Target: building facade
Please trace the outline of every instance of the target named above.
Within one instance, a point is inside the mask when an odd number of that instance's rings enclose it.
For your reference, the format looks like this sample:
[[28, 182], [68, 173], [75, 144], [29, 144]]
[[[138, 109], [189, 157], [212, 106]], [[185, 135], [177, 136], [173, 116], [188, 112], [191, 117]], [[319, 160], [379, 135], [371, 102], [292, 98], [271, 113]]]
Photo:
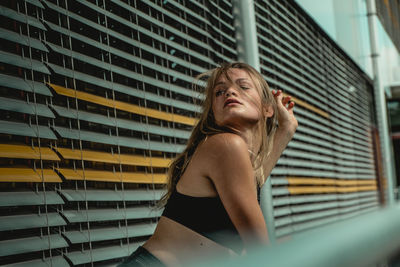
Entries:
[[[147, 0], [89, 0], [9, 0], [0, 2], [0, 70], [0, 157], [0, 229], [1, 233], [0, 250], [1, 264], [70, 266], [114, 263], [127, 256], [148, 238], [154, 230], [161, 211], [153, 207], [162, 194], [169, 163], [185, 146], [199, 110], [203, 94], [192, 89], [193, 77], [226, 61], [239, 60], [232, 2], [227, 0]], [[260, 1], [253, 1], [261, 72], [272, 88], [280, 89], [294, 97], [299, 128], [271, 175], [273, 202], [268, 204], [273, 210], [275, 235], [280, 238], [321, 225], [343, 219], [378, 208], [383, 184], [380, 177], [372, 87], [372, 80], [319, 27], [295, 1]]]

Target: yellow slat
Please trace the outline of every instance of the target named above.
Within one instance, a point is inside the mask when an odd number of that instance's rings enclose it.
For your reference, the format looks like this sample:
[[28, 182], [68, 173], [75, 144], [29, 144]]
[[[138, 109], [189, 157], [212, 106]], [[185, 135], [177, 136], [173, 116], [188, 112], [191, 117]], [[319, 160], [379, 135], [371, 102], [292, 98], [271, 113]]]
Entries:
[[[301, 106], [318, 114], [329, 119], [330, 117], [330, 115], [322, 110], [316, 107], [311, 105], [304, 101], [296, 98], [292, 96], [291, 95], [291, 100], [295, 102], [295, 104]], [[285, 93], [283, 93], [283, 96], [289, 96]]]
[[109, 171], [87, 170], [84, 171], [80, 170], [64, 169], [62, 168], [57, 170], [68, 180], [89, 180], [93, 181], [114, 182], [139, 183], [151, 183], [162, 184], [166, 183], [166, 174], [149, 174], [137, 172], [138, 173], [129, 173], [125, 172], [121, 173], [117, 172], [116, 173]]
[[[52, 170], [50, 169], [43, 169], [43, 174], [45, 183], [46, 182], [54, 182], [59, 183], [57, 182], [62, 182], [61, 178]], [[42, 174], [40, 170], [37, 170], [38, 174], [41, 176]]]
[[288, 180], [289, 185], [329, 185], [346, 186], [357, 185], [355, 186], [368, 185], [376, 185], [378, 181], [374, 180], [362, 180], [356, 179], [348, 180], [344, 180], [325, 178], [321, 178], [301, 177], [289, 177], [285, 178]]
[[49, 83], [50, 86], [59, 94], [80, 99], [83, 100], [94, 103], [109, 107], [114, 108], [132, 113], [155, 118], [173, 122], [176, 122], [192, 126], [196, 124], [196, 119], [184, 116], [171, 113], [164, 112], [127, 103], [120, 101], [116, 101], [88, 93], [67, 88], [57, 85]]
[[[57, 161], [61, 161], [60, 159], [55, 152], [51, 149], [47, 147], [41, 147], [40, 150], [40, 152], [42, 160], [48, 160]], [[35, 151], [39, 154], [39, 148], [37, 147], [35, 147]]]
[[318, 186], [309, 186], [311, 187], [303, 186], [289, 186], [288, 189], [289, 193], [293, 195], [298, 194], [310, 194], [331, 193], [345, 193], [354, 192], [371, 191], [375, 191], [377, 190], [377, 186], [358, 186], [346, 187]]
[[61, 154], [64, 159], [70, 159], [90, 161], [101, 162], [128, 165], [137, 166], [168, 167], [171, 160], [162, 158], [152, 157], [146, 157], [133, 155], [121, 154], [120, 155], [103, 152], [87, 150], [74, 150], [66, 148], [57, 148], [57, 151]]
[[171, 162], [171, 160], [158, 157], [147, 157], [147, 158], [140, 156], [121, 154], [123, 155], [114, 154], [114, 156], [120, 160], [121, 164], [128, 165], [155, 167], [168, 167]]
[[47, 147], [41, 147], [40, 150], [36, 146], [33, 150], [31, 146], [24, 145], [4, 144], [0, 144], [0, 157], [5, 158], [11, 158], [34, 159], [38, 159], [42, 158], [42, 160], [60, 161], [60, 159], [54, 151]]
[[80, 160], [82, 159], [88, 161], [102, 162], [109, 163], [113, 163], [117, 164], [119, 163], [117, 159], [110, 153], [103, 152], [99, 152], [87, 150], [82, 150], [76, 149], [74, 150], [66, 148], [59, 148], [58, 146], [57, 150], [61, 155], [64, 159], [69, 159]]
[[[36, 172], [32, 169], [28, 168], [0, 168], [0, 182], [42, 182], [41, 174], [42, 176], [41, 169]], [[55, 182], [57, 183], [62, 182], [61, 178], [51, 169], [43, 169], [44, 182]]]
[[0, 171], [0, 181], [3, 182], [41, 182], [40, 176], [32, 169], [28, 168], [1, 168]]
[[149, 183], [160, 184], [164, 184], [167, 182], [167, 178], [166, 174], [156, 174], [136, 173], [122, 173], [123, 180], [124, 182], [133, 183]]

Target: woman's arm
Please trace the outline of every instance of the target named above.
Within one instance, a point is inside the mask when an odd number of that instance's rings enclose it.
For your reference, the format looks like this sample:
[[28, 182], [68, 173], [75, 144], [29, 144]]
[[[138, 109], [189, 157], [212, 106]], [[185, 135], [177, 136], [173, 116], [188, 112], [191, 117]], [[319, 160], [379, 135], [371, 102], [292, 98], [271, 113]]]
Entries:
[[203, 145], [202, 150], [207, 156], [203, 167], [207, 171], [207, 176], [211, 179], [222, 202], [227, 212], [238, 232], [244, 242], [245, 247], [253, 246], [255, 244], [268, 244], [268, 235], [266, 225], [259, 205], [257, 199], [256, 183], [247, 145], [241, 137], [235, 134], [227, 133], [212, 135]]
[[272, 90], [275, 100], [277, 104], [278, 128], [275, 134], [274, 139], [273, 147], [267, 162], [264, 165], [263, 171], [266, 178], [269, 176], [272, 170], [275, 166], [277, 162], [287, 145], [291, 140], [298, 126], [298, 123], [293, 113], [294, 102], [289, 103], [291, 96], [283, 97], [282, 90]]

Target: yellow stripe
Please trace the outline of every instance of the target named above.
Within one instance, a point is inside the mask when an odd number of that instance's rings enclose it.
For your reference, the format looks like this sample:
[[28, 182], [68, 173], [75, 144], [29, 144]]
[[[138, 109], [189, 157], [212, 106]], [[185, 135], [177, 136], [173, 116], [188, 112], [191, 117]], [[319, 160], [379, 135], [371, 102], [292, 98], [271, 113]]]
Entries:
[[115, 154], [115, 157], [119, 158], [121, 162], [121, 164], [130, 165], [144, 166], [153, 167], [162, 167], [166, 168], [170, 166], [171, 160], [158, 157], [147, 157], [147, 158], [139, 156], [128, 155], [120, 154], [122, 155]]
[[331, 187], [327, 186], [325, 187], [311, 186], [309, 187], [305, 186], [293, 187], [289, 186], [288, 189], [289, 193], [293, 195], [298, 194], [310, 194], [331, 193], [345, 193], [354, 192], [371, 191], [375, 191], [377, 190], [377, 186], [371, 186], [341, 187]]
[[[33, 169], [27, 168], [0, 168], [0, 182], [42, 182], [42, 177], [41, 179], [42, 173], [40, 169], [36, 173]], [[55, 182], [57, 183], [62, 182], [60, 178], [53, 170], [49, 169], [44, 169], [43, 174], [44, 182]]]
[[88, 161], [102, 162], [109, 163], [113, 163], [117, 164], [119, 163], [115, 157], [110, 153], [100, 152], [96, 152], [87, 150], [83, 150], [75, 149], [75, 150], [64, 148], [57, 147], [56, 149], [61, 155], [64, 159], [82, 160], [81, 159]]
[[41, 147], [40, 150], [40, 154], [39, 152], [39, 148], [37, 147], [36, 146], [33, 150], [31, 146], [24, 145], [23, 145], [0, 144], [0, 157], [3, 158], [11, 158], [34, 159], [38, 159], [42, 158], [42, 160], [45, 160], [60, 161], [60, 160], [56, 153], [49, 148], [47, 147]]
[[164, 184], [167, 182], [167, 178], [166, 174], [154, 174], [136, 173], [122, 173], [122, 177], [124, 182], [131, 183], [147, 183]]
[[[291, 95], [291, 100], [295, 102], [296, 105], [299, 105], [320, 115], [329, 119], [330, 117], [330, 115], [322, 110], [303, 101], [292, 96]], [[283, 93], [283, 96], [288, 96], [287, 94]]]
[[150, 183], [161, 184], [165, 184], [167, 178], [166, 174], [150, 174], [137, 172], [133, 173], [123, 172], [124, 173], [116, 172], [116, 173], [109, 171], [87, 170], [84, 171], [80, 170], [75, 171], [71, 169], [56, 169], [68, 180], [89, 180], [93, 181], [114, 182], [139, 183], [144, 183], [148, 184]]
[[[54, 182], [58, 183], [63, 181], [61, 179], [53, 170], [49, 169], [43, 169], [43, 174], [45, 183], [46, 182]], [[37, 172], [39, 175], [40, 176], [42, 175], [41, 170], [37, 170]]]
[[109, 107], [114, 108], [136, 114], [155, 118], [168, 121], [181, 123], [192, 126], [198, 121], [193, 118], [188, 117], [160, 111], [152, 109], [141, 107], [136, 105], [130, 104], [120, 101], [116, 101], [84, 92], [71, 89], [67, 88], [57, 85], [49, 83], [49, 84], [58, 94], [79, 99], [98, 104]]
[[373, 186], [377, 184], [377, 182], [375, 179], [365, 180], [354, 179], [350, 180], [343, 180], [326, 178], [318, 178], [298, 177], [287, 177], [287, 182], [288, 180], [289, 185], [326, 185], [347, 186], [358, 186], [369, 185]]
[[75, 150], [64, 148], [57, 148], [57, 150], [61, 155], [65, 159], [70, 159], [90, 161], [118, 164], [137, 166], [160, 167], [168, 167], [171, 161], [172, 160], [162, 158], [152, 157], [147, 157], [131, 155], [121, 154], [113, 154], [105, 152], [92, 151], [88, 150]]

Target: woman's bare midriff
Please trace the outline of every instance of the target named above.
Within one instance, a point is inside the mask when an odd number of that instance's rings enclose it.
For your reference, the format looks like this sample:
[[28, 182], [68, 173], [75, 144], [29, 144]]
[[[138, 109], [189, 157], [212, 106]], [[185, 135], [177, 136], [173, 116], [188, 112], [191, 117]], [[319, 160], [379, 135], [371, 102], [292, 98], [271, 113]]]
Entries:
[[204, 259], [204, 258], [209, 259], [214, 256], [217, 257], [233, 257], [238, 255], [233, 251], [203, 236], [180, 224], [166, 217], [162, 216], [159, 221], [156, 229], [153, 235], [143, 246], [146, 249], [168, 266], [180, 266]]

